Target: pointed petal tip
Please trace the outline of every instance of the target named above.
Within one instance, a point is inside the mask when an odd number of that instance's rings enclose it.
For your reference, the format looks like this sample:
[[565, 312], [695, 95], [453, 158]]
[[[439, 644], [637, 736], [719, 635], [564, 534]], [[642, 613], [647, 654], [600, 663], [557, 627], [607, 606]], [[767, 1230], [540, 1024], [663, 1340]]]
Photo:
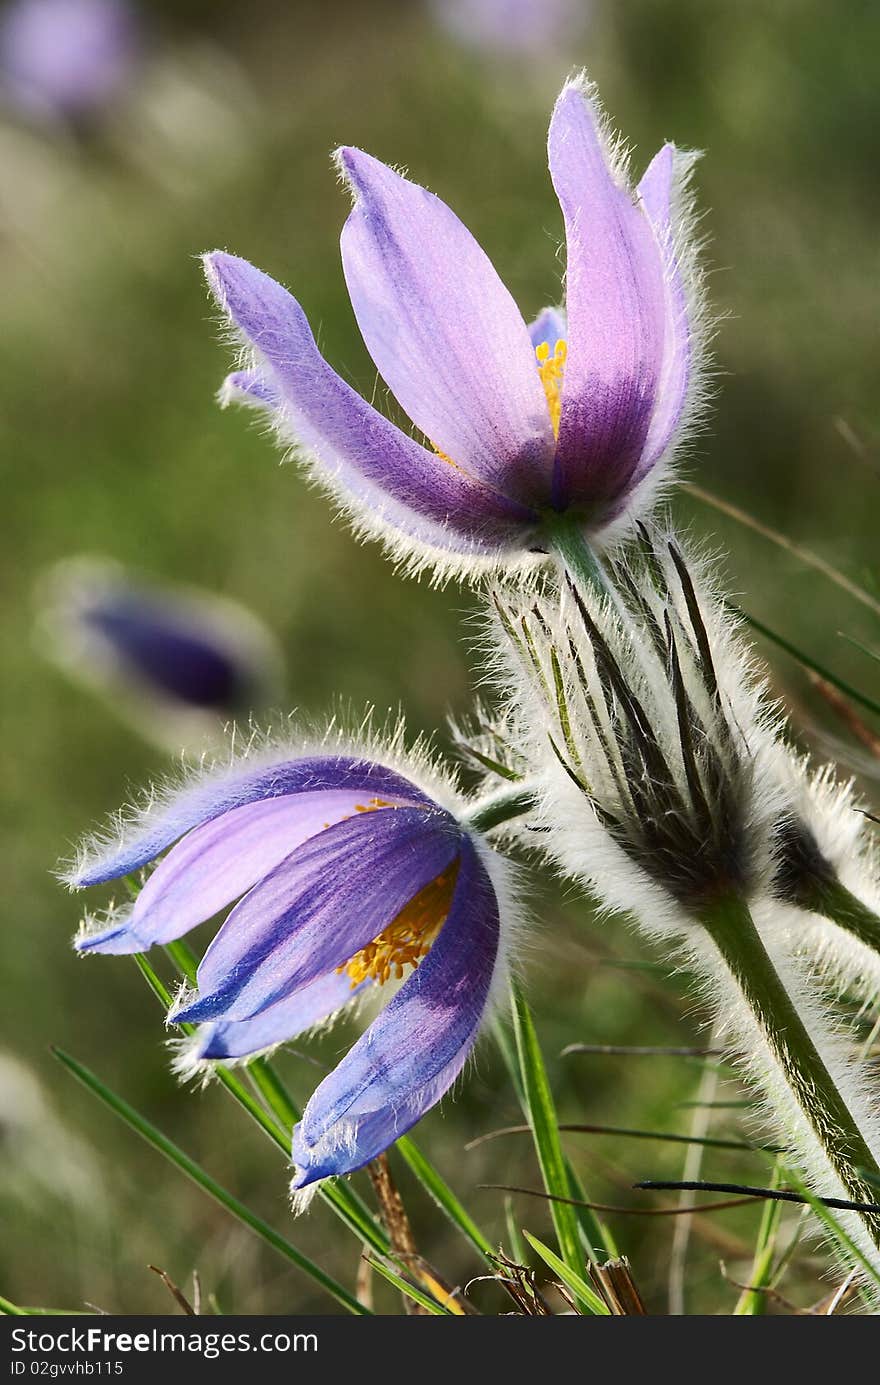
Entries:
[[124, 923], [115, 923], [110, 927], [95, 933], [84, 932], [76, 935], [73, 941], [74, 950], [82, 956], [94, 953], [108, 955], [127, 955], [145, 951], [151, 945], [142, 940]]
[[355, 146], [341, 146], [334, 152], [334, 159], [340, 177], [352, 194], [355, 201], [362, 197], [367, 198], [376, 191], [382, 179], [396, 181], [402, 179], [402, 175], [378, 158]]
[[199, 995], [190, 991], [182, 994], [168, 1012], [167, 1023], [174, 1026], [193, 1023], [199, 1023], [215, 1019], [216, 1015], [212, 1011], [217, 1008], [215, 997]]

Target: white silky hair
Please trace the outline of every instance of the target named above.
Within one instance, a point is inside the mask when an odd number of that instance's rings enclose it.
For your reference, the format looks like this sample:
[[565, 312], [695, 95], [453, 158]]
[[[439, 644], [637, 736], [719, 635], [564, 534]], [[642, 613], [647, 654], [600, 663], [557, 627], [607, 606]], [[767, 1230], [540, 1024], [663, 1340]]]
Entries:
[[408, 745], [405, 722], [400, 715], [380, 721], [371, 707], [360, 718], [342, 710], [321, 727], [297, 719], [294, 713], [280, 718], [275, 725], [263, 729], [253, 722], [242, 731], [232, 725], [223, 751], [214, 748], [193, 761], [181, 759], [175, 771], [145, 787], [133, 802], [115, 812], [105, 826], [90, 833], [79, 844], [71, 860], [61, 866], [58, 877], [73, 890], [86, 870], [92, 872], [149, 829], [175, 802], [196, 791], [208, 780], [232, 787], [243, 775], [287, 761], [313, 757], [349, 756], [359, 761], [376, 763], [397, 772], [456, 817], [467, 807], [467, 800], [454, 773], [441, 763], [428, 737], [421, 736]]
[[[602, 697], [593, 644], [571, 594], [553, 587], [516, 600], [503, 587], [495, 593], [501, 614], [492, 618], [488, 644], [495, 652], [495, 674], [522, 751], [540, 777], [538, 820], [545, 830], [539, 840], [561, 869], [597, 894], [606, 912], [621, 912], [690, 967], [713, 1020], [723, 1026], [725, 1044], [760, 1095], [762, 1115], [816, 1195], [852, 1200], [852, 1193], [830, 1166], [824, 1147], [792, 1089], [791, 1075], [705, 928], [658, 873], [650, 873], [610, 834], [576, 777], [583, 776], [598, 807], [624, 815], [627, 799], [602, 749], [601, 736], [613, 737], [615, 729]], [[850, 820], [839, 822], [841, 806], [850, 803], [850, 790], [836, 785], [830, 771], [815, 775], [783, 769], [792, 758], [782, 741], [783, 722], [762, 673], [725, 605], [706, 561], [689, 553], [686, 560], [717, 675], [719, 700], [714, 707], [685, 650], [685, 638], [677, 639], [684, 685], [709, 736], [716, 732], [719, 709], [728, 724], [739, 765], [738, 792], [743, 796], [741, 821], [749, 865], [746, 891], [759, 934], [809, 1036], [876, 1160], [880, 1163], [880, 1088], [869, 1064], [857, 1057], [853, 1036], [833, 1020], [824, 989], [815, 984], [814, 961], [791, 942], [810, 917], [772, 896], [780, 823], [803, 807], [805, 792], [829, 820], [817, 837], [826, 854], [851, 867], [858, 830]], [[687, 601], [671, 564], [667, 533], [653, 543], [671, 594], [666, 594], [624, 555], [611, 573], [623, 593], [627, 575], [646, 599], [640, 628], [625, 597], [580, 594], [630, 688], [642, 702], [659, 747], [685, 798], [688, 790], [671, 671], [652, 646], [647, 620], [652, 616], [661, 631], [666, 608], [673, 631], [690, 629]], [[834, 1217], [871, 1265], [880, 1273], [880, 1253], [859, 1213], [834, 1211]], [[517, 617], [532, 631], [531, 659], [516, 647], [528, 639]], [[587, 713], [582, 684], [584, 675], [598, 711]]]
[[[610, 911], [634, 912], [651, 936], [680, 936], [683, 910], [673, 890], [659, 877], [649, 875], [609, 833], [569, 769], [583, 764], [591, 792], [598, 805], [623, 819], [634, 810], [620, 790], [624, 769], [616, 755], [616, 774], [609, 768], [600, 737], [615, 751], [615, 730], [602, 697], [593, 644], [566, 584], [547, 584], [544, 590], [522, 596], [502, 587], [495, 590], [501, 609], [506, 601], [530, 624], [541, 676], [517, 650], [498, 616], [492, 618], [487, 648], [494, 662], [494, 678], [519, 745], [538, 784], [538, 823], [544, 830], [541, 840], [565, 873], [589, 885]], [[683, 637], [678, 639], [682, 676], [694, 708], [712, 739], [723, 716], [727, 724], [738, 763], [732, 767], [742, 808], [742, 851], [748, 856], [751, 886], [756, 896], [768, 889], [773, 875], [776, 825], [791, 807], [794, 795], [777, 776], [762, 773], [780, 734], [781, 716], [750, 648], [740, 636], [738, 619], [723, 605], [707, 560], [688, 552], [687, 563], [711, 648], [721, 706], [713, 706]], [[628, 684], [645, 708], [660, 751], [673, 772], [682, 798], [689, 796], [677, 711], [668, 668], [653, 649], [646, 629], [627, 609], [623, 599], [585, 591], [579, 593]], [[636, 583], [659, 630], [668, 607], [677, 635], [690, 629], [690, 620], [668, 544], [681, 542], [662, 530], [654, 546], [672, 594], [666, 598], [644, 579], [633, 550], [624, 550], [613, 570]], [[557, 676], [567, 711], [572, 755], [567, 753], [555, 688]], [[596, 718], [586, 711], [583, 678], [595, 693]], [[560, 757], [576, 761], [567, 770]]]
[[[250, 397], [226, 383], [217, 396], [222, 407], [234, 401], [256, 409], [287, 458], [297, 462], [313, 485], [328, 497], [339, 515], [346, 520], [357, 538], [379, 541], [400, 572], [416, 578], [428, 573], [432, 585], [442, 587], [454, 579], [474, 583], [498, 575], [525, 577], [548, 560], [539, 522], [506, 540], [485, 545], [456, 535], [454, 548], [444, 546], [444, 524], [419, 518], [420, 527], [436, 535], [435, 541], [408, 533], [394, 518], [395, 507], [377, 482], [360, 481], [364, 494], [356, 496], [344, 481], [344, 464], [301, 442], [295, 409], [281, 398], [270, 404]], [[699, 217], [694, 207], [693, 172], [700, 153], [674, 148], [670, 227], [664, 236], [654, 235], [663, 266], [669, 315], [682, 313], [687, 318], [689, 350], [688, 383], [682, 411], [663, 451], [614, 516], [603, 522], [590, 537], [599, 549], [612, 549], [629, 533], [637, 520], [654, 512], [675, 478], [675, 460], [701, 429], [711, 400], [709, 346], [717, 324], [709, 310], [701, 259], [706, 241], [698, 232]], [[575, 89], [596, 114], [600, 139], [613, 180], [634, 195], [627, 145], [613, 130], [593, 85], [582, 72], [572, 77], [563, 90]], [[221, 304], [221, 331], [238, 350], [238, 369], [263, 369], [270, 380], [273, 374], [253, 345], [237, 330], [223, 310], [223, 295], [208, 268], [208, 281]], [[356, 196], [338, 153], [333, 157], [340, 181]], [[677, 306], [673, 277], [680, 279], [684, 303]], [[662, 397], [663, 377], [657, 386], [657, 401]], [[438, 467], [449, 464], [437, 458]]]
[[[777, 1056], [760, 1021], [743, 998], [741, 991], [707, 933], [692, 934], [683, 950], [714, 1022], [720, 1026], [720, 1037], [728, 1055], [761, 1098], [755, 1114], [756, 1129], [771, 1131], [794, 1166], [804, 1172], [806, 1185], [818, 1197], [852, 1200], [852, 1194], [832, 1168], [821, 1143], [792, 1092], [791, 1074]], [[754, 918], [773, 965], [826, 1068], [874, 1158], [880, 1165], [880, 1082], [875, 1066], [859, 1055], [854, 1033], [831, 1013], [803, 960], [793, 956], [784, 941], [785, 921], [780, 915], [800, 913], [776, 901], [763, 901], [753, 907]], [[858, 1213], [835, 1209], [831, 1214], [880, 1276], [880, 1253]], [[880, 1286], [863, 1279], [876, 1308], [880, 1306]], [[820, 1233], [843, 1263], [846, 1257], [825, 1231]], [[788, 919], [791, 928], [799, 926], [797, 920]], [[880, 1188], [871, 1200], [880, 1202]]]
[[[843, 886], [880, 919], [880, 847], [852, 778], [841, 778], [832, 764], [816, 767], [808, 756], [796, 755], [779, 746], [778, 773], [793, 787], [800, 819], [809, 829], [821, 854]], [[858, 939], [853, 933], [819, 913], [800, 911], [795, 914], [780, 911], [773, 915], [789, 949], [803, 958], [831, 986], [851, 996], [866, 1009], [874, 1009], [880, 999], [880, 953]]]
[[[233, 783], [244, 773], [290, 759], [345, 755], [394, 770], [460, 821], [471, 805], [453, 773], [440, 765], [430, 743], [422, 737], [408, 747], [405, 726], [400, 718], [378, 726], [371, 711], [350, 731], [345, 731], [341, 714], [319, 733], [296, 732], [289, 722], [283, 733], [252, 730], [243, 747], [232, 738], [226, 759], [206, 758], [198, 769], [184, 764], [182, 775], [162, 786], [149, 790], [140, 805], [117, 816], [111, 829], [84, 846], [67, 878], [74, 880], [87, 866], [91, 868], [148, 829], [174, 801], [211, 777]], [[480, 1026], [481, 1030], [503, 1004], [507, 980], [526, 926], [521, 875], [517, 866], [498, 854], [479, 834], [465, 828], [496, 895], [499, 921], [499, 943]], [[208, 1024], [185, 1038], [169, 1040], [174, 1073], [183, 1081], [207, 1082], [219, 1066], [228, 1067], [251, 1061], [253, 1053], [231, 1060], [202, 1058], [199, 1052]], [[378, 1011], [400, 987], [396, 981], [382, 986], [372, 986], [302, 1032], [285, 1036], [284, 1043], [325, 1032], [342, 1017], [365, 1006]], [[354, 1136], [343, 1121], [326, 1132], [325, 1139], [338, 1146]], [[129, 904], [101, 919], [90, 919], [83, 928], [92, 933], [132, 908]], [[169, 1017], [196, 994], [184, 984], [172, 1004]], [[309, 1189], [295, 1199], [298, 1208], [307, 1204]], [[260, 1051], [267, 1055], [280, 1046], [278, 1042]]]

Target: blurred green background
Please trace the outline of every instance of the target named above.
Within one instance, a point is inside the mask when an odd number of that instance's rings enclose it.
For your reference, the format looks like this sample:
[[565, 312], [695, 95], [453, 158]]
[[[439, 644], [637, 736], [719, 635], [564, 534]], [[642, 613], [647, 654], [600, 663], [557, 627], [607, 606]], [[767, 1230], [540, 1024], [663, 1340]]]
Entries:
[[[718, 396], [711, 427], [688, 461], [694, 479], [815, 551], [876, 593], [880, 483], [878, 363], [878, 170], [880, 7], [868, 0], [840, 7], [817, 0], [595, 0], [565, 53], [515, 60], [458, 46], [420, 3], [223, 3], [148, 7], [152, 46], [126, 97], [87, 138], [8, 117], [0, 133], [0, 267], [5, 328], [2, 341], [3, 571], [4, 926], [0, 932], [0, 1292], [19, 1302], [157, 1313], [173, 1306], [146, 1264], [159, 1264], [185, 1287], [194, 1267], [226, 1312], [332, 1312], [333, 1304], [247, 1236], [71, 1083], [48, 1054], [53, 1042], [76, 1054], [327, 1268], [353, 1283], [358, 1249], [320, 1205], [294, 1224], [287, 1210], [284, 1162], [217, 1090], [185, 1091], [170, 1076], [157, 1005], [126, 958], [77, 961], [69, 946], [81, 905], [57, 886], [50, 871], [82, 833], [169, 764], [96, 700], [68, 684], [34, 652], [32, 586], [47, 563], [74, 552], [103, 552], [157, 576], [194, 582], [244, 601], [279, 634], [289, 665], [289, 705], [319, 717], [335, 699], [406, 710], [412, 732], [441, 727], [448, 712], [468, 709], [469, 671], [461, 631], [471, 596], [398, 580], [375, 547], [358, 547], [244, 412], [220, 412], [212, 398], [227, 365], [194, 256], [216, 245], [242, 254], [289, 285], [303, 303], [330, 359], [369, 396], [376, 380], [348, 306], [337, 250], [347, 205], [328, 161], [337, 143], [353, 142], [408, 170], [451, 203], [488, 251], [528, 317], [559, 297], [561, 221], [545, 169], [544, 138], [551, 101], [570, 66], [586, 65], [641, 168], [664, 137], [707, 151], [697, 180], [718, 330]], [[566, 1043], [692, 1043], [700, 1021], [681, 980], [637, 965], [650, 960], [640, 943], [594, 921], [572, 894], [539, 879], [525, 969], [563, 1120], [684, 1130], [701, 1070], [689, 1061], [558, 1056]], [[749, 611], [869, 693], [876, 669], [840, 633], [878, 645], [877, 618], [790, 555], [691, 500], [678, 509], [729, 555], [730, 585]], [[488, 1042], [460, 1095], [425, 1120], [417, 1137], [492, 1236], [503, 1240], [503, 1195], [479, 1183], [540, 1184], [527, 1145], [515, 1136], [465, 1152], [468, 1139], [518, 1119], [514, 1099]], [[752, 1208], [699, 1221], [692, 1239], [687, 1306], [728, 1311], [736, 1296], [718, 1269], [747, 1278], [743, 1254], [760, 1214]], [[665, 1146], [572, 1135], [568, 1148], [594, 1197], [637, 1206], [632, 1179], [680, 1171], [681, 1153]], [[665, 1312], [674, 1219], [621, 1217], [613, 1223], [650, 1307]], [[791, 661], [769, 649], [777, 682], [809, 738], [847, 753], [851, 738]], [[454, 1283], [480, 1273], [479, 1265], [402, 1173], [421, 1251]], [[282, 1065], [301, 1099], [351, 1034], [342, 1030]], [[706, 1161], [707, 1176], [764, 1178], [767, 1169], [720, 1154]], [[518, 1196], [516, 1219], [546, 1237], [546, 1206]], [[394, 1294], [376, 1290], [379, 1306], [399, 1312]]]

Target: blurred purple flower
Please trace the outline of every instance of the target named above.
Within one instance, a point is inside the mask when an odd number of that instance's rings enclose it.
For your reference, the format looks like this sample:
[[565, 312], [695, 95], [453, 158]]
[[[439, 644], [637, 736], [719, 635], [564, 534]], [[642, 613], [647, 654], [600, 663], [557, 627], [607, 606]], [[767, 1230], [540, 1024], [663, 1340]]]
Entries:
[[395, 769], [354, 753], [295, 754], [285, 747], [202, 777], [162, 803], [151, 805], [122, 843], [91, 850], [66, 879], [75, 888], [102, 883], [138, 870], [171, 846], [131, 907], [75, 940], [79, 952], [132, 953], [178, 938], [238, 899], [198, 966], [198, 992], [178, 1003], [171, 1022], [201, 1024], [180, 1065], [186, 1072], [206, 1061], [243, 1057], [290, 1039], [338, 1011], [356, 995], [408, 977], [367, 1030], [312, 1097], [293, 1136], [294, 1190], [361, 1167], [409, 1128], [453, 1085], [475, 1043], [502, 954], [502, 913], [496, 888], [506, 869], [458, 820], [455, 798], [442, 786], [429, 792]]
[[218, 251], [205, 257], [209, 286], [248, 350], [247, 367], [228, 377], [223, 394], [268, 411], [281, 437], [307, 453], [316, 479], [326, 484], [362, 531], [379, 536], [415, 567], [432, 563], [442, 572], [476, 570], [547, 548], [545, 520], [566, 512], [599, 547], [615, 539], [668, 476], [672, 454], [699, 401], [701, 313], [685, 187], [693, 158], [666, 143], [633, 191], [606, 130], [592, 88], [577, 80], [563, 88], [548, 132], [550, 171], [565, 219], [567, 249], [566, 310], [545, 309], [530, 328], [476, 240], [442, 201], [360, 150], [343, 148], [336, 158], [356, 200], [342, 234], [343, 267], [356, 319], [379, 372], [428, 445], [396, 427], [349, 387], [321, 356], [301, 307], [281, 286], [243, 260]]
[[80, 119], [108, 105], [122, 93], [136, 65], [140, 47], [139, 26], [131, 6], [123, 0], [15, 0], [0, 16], [0, 89], [9, 101], [31, 115]]
[[271, 635], [256, 618], [237, 604], [217, 596], [192, 589], [144, 584], [110, 561], [78, 557], [56, 564], [44, 583], [41, 628], [43, 651], [64, 669], [124, 706], [131, 706], [157, 739], [176, 745], [188, 731], [205, 731], [211, 724], [264, 707], [278, 689], [280, 657]]
[[557, 51], [576, 38], [584, 26], [592, 8], [591, 0], [430, 0], [430, 7], [440, 25], [455, 38], [467, 45], [500, 55], [529, 55]]

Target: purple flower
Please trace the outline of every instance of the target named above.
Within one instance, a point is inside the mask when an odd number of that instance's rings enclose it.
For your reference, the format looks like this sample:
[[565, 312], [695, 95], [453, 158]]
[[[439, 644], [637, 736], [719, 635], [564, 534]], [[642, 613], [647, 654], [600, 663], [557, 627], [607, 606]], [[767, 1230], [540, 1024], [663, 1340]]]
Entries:
[[268, 631], [252, 614], [233, 602], [202, 591], [145, 583], [111, 561], [76, 557], [57, 564], [46, 578], [41, 623], [45, 653], [68, 672], [110, 697], [112, 703], [133, 713], [138, 724], [159, 742], [177, 747], [182, 739], [201, 734], [225, 720], [265, 706], [279, 683], [280, 656]]
[[429, 792], [395, 768], [352, 753], [293, 754], [278, 749], [211, 773], [146, 811], [121, 843], [93, 850], [66, 878], [74, 888], [97, 884], [137, 871], [171, 846], [131, 906], [75, 940], [79, 952], [132, 953], [178, 938], [237, 900], [198, 966], [197, 992], [178, 1003], [171, 1022], [199, 1024], [183, 1063], [189, 1069], [205, 1061], [241, 1058], [290, 1039], [340, 1010], [356, 996], [404, 980], [372, 1024], [315, 1092], [293, 1134], [294, 1189], [362, 1167], [415, 1123], [451, 1087], [473, 1047], [502, 958], [502, 913], [496, 887], [504, 878], [504, 865], [460, 822], [458, 801], [442, 786]]
[[248, 349], [248, 364], [228, 378], [223, 392], [269, 412], [281, 437], [308, 455], [314, 476], [329, 487], [363, 532], [379, 535], [410, 563], [465, 573], [548, 549], [550, 524], [562, 514], [572, 517], [592, 543], [607, 544], [646, 504], [669, 473], [672, 453], [697, 403], [699, 319], [684, 189], [693, 158], [664, 144], [634, 192], [606, 131], [591, 88], [577, 80], [566, 85], [555, 107], [549, 131], [549, 167], [565, 220], [568, 251], [565, 310], [545, 309], [529, 328], [481, 247], [443, 201], [358, 149], [340, 149], [337, 162], [354, 195], [354, 207], [341, 235], [343, 267], [356, 318], [377, 369], [425, 442], [399, 429], [356, 393], [322, 358], [300, 305], [278, 284], [243, 260], [218, 251], [206, 257], [206, 274], [215, 297]]
[[430, 0], [430, 7], [439, 22], [453, 37], [467, 45], [499, 55], [535, 55], [556, 50], [573, 40], [583, 28], [592, 7], [589, 0], [514, 0]]
[[30, 115], [80, 118], [108, 104], [122, 93], [135, 65], [139, 46], [138, 26], [131, 8], [124, 0], [16, 0], [0, 18], [0, 81], [7, 96]]

